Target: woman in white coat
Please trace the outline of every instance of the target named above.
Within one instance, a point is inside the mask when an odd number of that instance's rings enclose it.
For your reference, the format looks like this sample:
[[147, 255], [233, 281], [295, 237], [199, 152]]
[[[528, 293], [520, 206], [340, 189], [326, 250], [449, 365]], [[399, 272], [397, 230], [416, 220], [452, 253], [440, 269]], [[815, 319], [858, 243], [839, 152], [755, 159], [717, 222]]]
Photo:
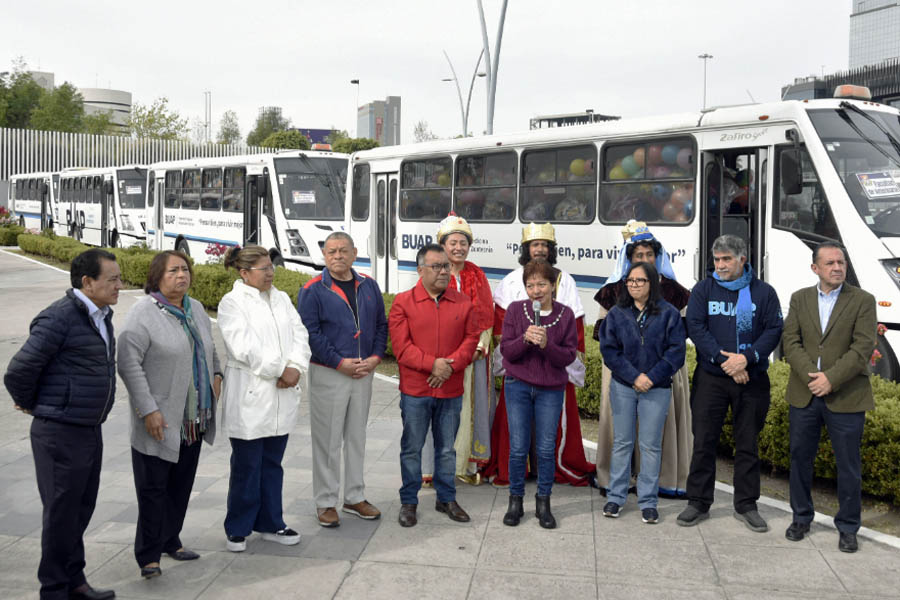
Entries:
[[299, 543], [301, 535], [286, 526], [282, 514], [282, 491], [283, 473], [281, 462], [290, 432], [296, 424], [303, 378], [308, 369], [310, 356], [307, 331], [287, 294], [273, 287], [274, 269], [267, 251], [259, 246], [230, 249], [225, 257], [225, 268], [234, 267], [242, 278], [235, 281], [232, 291], [224, 296], [218, 307], [218, 323], [227, 349], [227, 362], [223, 394], [224, 416], [223, 425], [232, 445], [231, 468], [225, 525], [228, 551], [239, 552], [246, 549], [246, 537], [253, 531], [260, 532], [264, 540], [290, 545]]

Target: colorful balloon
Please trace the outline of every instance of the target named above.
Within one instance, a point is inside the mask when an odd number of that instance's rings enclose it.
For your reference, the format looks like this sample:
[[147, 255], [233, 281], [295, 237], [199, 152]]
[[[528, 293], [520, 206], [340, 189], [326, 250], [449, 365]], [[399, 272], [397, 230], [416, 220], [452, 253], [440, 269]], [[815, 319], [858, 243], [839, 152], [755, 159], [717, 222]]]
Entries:
[[651, 173], [654, 178], [663, 178], [670, 177], [672, 171], [669, 167], [665, 166], [659, 166], [652, 169]]
[[450, 186], [450, 178], [449, 174], [445, 173], [441, 173], [437, 178], [437, 183], [439, 186], [446, 187]]
[[690, 171], [691, 167], [692, 159], [692, 152], [691, 148], [683, 148], [677, 153], [676, 161], [677, 165], [686, 171]]
[[617, 165], [610, 170], [609, 175], [609, 179], [616, 180], [627, 179], [629, 178], [628, 174], [621, 165]]
[[647, 162], [647, 166], [655, 166], [659, 164], [662, 160], [662, 147], [658, 145], [651, 145], [648, 149]]
[[671, 193], [670, 187], [662, 184], [653, 185], [652, 192], [654, 199], [658, 202], [662, 202], [667, 201]]
[[575, 159], [571, 161], [569, 167], [569, 171], [574, 175], [578, 177], [583, 177], [585, 174], [585, 160], [581, 159]]
[[645, 151], [643, 147], [640, 147], [635, 150], [632, 156], [635, 162], [638, 166], [643, 167], [645, 158]]
[[671, 165], [677, 164], [676, 162], [679, 150], [677, 146], [673, 145], [667, 145], [662, 149], [661, 154], [662, 159], [666, 164]]
[[623, 170], [627, 173], [629, 177], [633, 177], [640, 169], [640, 167], [635, 161], [632, 155], [629, 155], [623, 158], [621, 166]]
[[691, 203], [692, 199], [692, 193], [688, 189], [679, 187], [673, 190], [670, 197], [670, 201], [674, 203], [678, 203], [681, 205], [685, 205]]
[[663, 207], [662, 213], [664, 218], [668, 221], [674, 221], [679, 220], [679, 217], [683, 216], [683, 205], [677, 202], [669, 201]]

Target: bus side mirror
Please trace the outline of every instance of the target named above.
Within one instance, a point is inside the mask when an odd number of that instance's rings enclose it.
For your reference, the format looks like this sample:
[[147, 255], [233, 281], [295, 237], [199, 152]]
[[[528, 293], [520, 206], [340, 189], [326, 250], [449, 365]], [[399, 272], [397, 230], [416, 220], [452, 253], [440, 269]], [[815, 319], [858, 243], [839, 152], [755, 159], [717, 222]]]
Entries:
[[110, 180], [104, 180], [103, 187], [104, 194], [108, 196], [113, 195], [113, 188], [112, 181]]
[[802, 192], [802, 174], [800, 166], [800, 151], [796, 149], [783, 149], [780, 155], [780, 183], [782, 190], [785, 195], [794, 195]]
[[267, 197], [268, 189], [268, 179], [266, 175], [262, 175], [257, 177], [257, 191], [259, 199], [263, 199]]

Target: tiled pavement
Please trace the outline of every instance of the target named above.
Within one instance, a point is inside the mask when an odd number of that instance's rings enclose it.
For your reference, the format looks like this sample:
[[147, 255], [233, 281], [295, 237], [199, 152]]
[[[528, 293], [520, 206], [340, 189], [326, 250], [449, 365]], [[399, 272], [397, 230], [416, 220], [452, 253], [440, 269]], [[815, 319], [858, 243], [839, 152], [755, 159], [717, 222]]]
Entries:
[[[287, 548], [251, 537], [245, 553], [233, 554], [225, 551], [223, 526], [230, 450], [226, 440], [204, 447], [182, 538], [187, 546], [202, 553], [201, 560], [182, 564], [163, 557], [161, 578], [141, 580], [132, 553], [136, 508], [128, 441], [127, 400], [121, 387], [114, 410], [104, 427], [105, 453], [98, 505], [86, 537], [88, 579], [96, 586], [115, 588], [118, 598], [202, 599], [309, 598], [573, 598], [746, 598], [900, 598], [900, 550], [864, 539], [857, 555], [839, 553], [836, 531], [817, 524], [801, 543], [790, 543], [782, 536], [791, 516], [775, 507], [760, 507], [772, 530], [764, 535], [751, 532], [731, 516], [730, 495], [719, 491], [711, 519], [694, 528], [679, 528], [674, 521], [684, 501], [662, 500], [659, 525], [643, 525], [632, 496], [620, 519], [604, 519], [600, 511], [605, 499], [592, 489], [555, 486], [552, 505], [560, 527], [553, 531], [540, 530], [530, 509], [517, 529], [502, 526], [507, 494], [490, 486], [458, 486], [458, 499], [473, 517], [470, 524], [455, 524], [433, 510], [434, 491], [422, 491], [418, 526], [406, 530], [397, 525], [400, 422], [396, 384], [380, 379], [376, 381], [366, 451], [367, 497], [385, 513], [381, 521], [369, 522], [343, 513], [339, 529], [323, 529], [316, 524], [312, 500], [308, 407], [305, 402], [285, 455], [284, 503], [287, 523], [302, 533], [301, 544]], [[29, 418], [15, 412], [4, 389], [0, 393], [0, 599], [37, 598], [36, 569], [40, 553], [40, 510], [28, 435]], [[5, 365], [24, 339], [31, 316], [64, 292], [68, 275], [0, 251], [0, 364]], [[123, 293], [115, 318], [118, 325], [140, 292]], [[528, 487], [525, 507], [533, 509], [533, 487]]]

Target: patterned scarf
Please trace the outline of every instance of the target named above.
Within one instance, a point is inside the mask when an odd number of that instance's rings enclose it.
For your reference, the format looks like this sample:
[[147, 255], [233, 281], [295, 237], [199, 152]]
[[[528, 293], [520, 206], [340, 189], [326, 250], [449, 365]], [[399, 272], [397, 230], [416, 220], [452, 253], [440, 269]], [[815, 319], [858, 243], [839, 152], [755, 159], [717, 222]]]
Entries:
[[750, 290], [750, 284], [754, 276], [752, 268], [747, 264], [741, 277], [732, 281], [724, 281], [720, 279], [718, 272], [712, 273], [716, 283], [722, 287], [731, 291], [738, 291], [738, 299], [736, 309], [736, 327], [737, 347], [736, 352], [740, 352], [751, 345], [753, 306]]
[[192, 364], [192, 384], [188, 389], [188, 394], [184, 412], [184, 418], [181, 430], [181, 440], [189, 445], [200, 440], [202, 434], [207, 431], [208, 425], [212, 416], [212, 402], [213, 394], [206, 362], [206, 356], [203, 341], [192, 314], [190, 298], [185, 294], [183, 301], [184, 311], [171, 304], [160, 292], [154, 292], [150, 295], [162, 309], [177, 318], [191, 343], [193, 357]]

